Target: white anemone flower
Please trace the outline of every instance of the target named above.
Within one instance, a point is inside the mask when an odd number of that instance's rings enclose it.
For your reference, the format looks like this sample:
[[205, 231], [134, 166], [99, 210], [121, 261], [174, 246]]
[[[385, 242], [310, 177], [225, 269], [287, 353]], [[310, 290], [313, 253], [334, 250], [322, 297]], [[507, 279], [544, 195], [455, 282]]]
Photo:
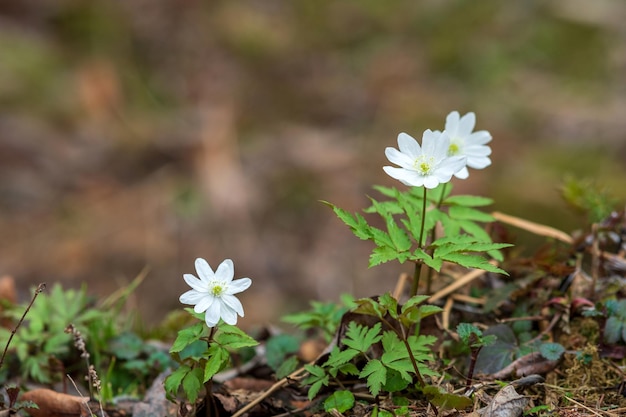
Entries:
[[465, 155], [448, 156], [448, 150], [450, 146], [450, 140], [446, 132], [426, 130], [423, 134], [421, 147], [414, 138], [405, 133], [399, 133], [398, 138], [398, 144], [399, 150], [391, 147], [386, 147], [385, 154], [389, 161], [399, 166], [401, 168], [388, 166], [383, 167], [384, 171], [392, 177], [409, 186], [423, 186], [429, 189], [436, 188], [439, 184], [449, 182], [453, 174], [465, 167], [466, 159]]
[[234, 266], [231, 259], [224, 260], [214, 272], [206, 260], [199, 258], [195, 260], [195, 266], [199, 279], [191, 274], [183, 274], [184, 281], [193, 289], [182, 294], [179, 299], [181, 303], [193, 305], [196, 313], [205, 312], [205, 320], [208, 327], [215, 327], [221, 318], [226, 324], [235, 325], [237, 321], [237, 315], [244, 317], [244, 312], [242, 304], [234, 295], [243, 291], [251, 286], [251, 278], [244, 278], [233, 280], [234, 274]]
[[490, 165], [491, 161], [489, 157], [491, 153], [491, 148], [485, 144], [492, 140], [491, 134], [485, 130], [473, 132], [476, 121], [475, 113], [470, 112], [461, 117], [458, 111], [453, 111], [446, 117], [445, 129], [450, 139], [450, 144], [448, 150], [448, 156], [452, 156], [463, 155], [467, 157], [467, 166], [462, 168], [454, 174], [457, 178], [466, 179], [469, 175], [468, 167], [476, 169], [482, 169]]

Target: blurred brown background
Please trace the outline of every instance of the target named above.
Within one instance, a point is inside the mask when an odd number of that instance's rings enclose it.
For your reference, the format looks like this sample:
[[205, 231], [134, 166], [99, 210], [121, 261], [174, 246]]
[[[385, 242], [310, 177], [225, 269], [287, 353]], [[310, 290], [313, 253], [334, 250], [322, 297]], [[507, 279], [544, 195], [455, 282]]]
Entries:
[[194, 272], [193, 259], [204, 256], [214, 267], [226, 257], [234, 259], [237, 277], [251, 276], [254, 285], [241, 297], [247, 312], [243, 325], [261, 324], [307, 305], [310, 299], [335, 300], [346, 291], [362, 297], [391, 289], [399, 273], [411, 267], [393, 264], [367, 269], [370, 243], [357, 240], [319, 200], [327, 200], [352, 211], [365, 207], [373, 184], [398, 185], [383, 172], [385, 146], [396, 146], [396, 135], [403, 130], [418, 138], [426, 128], [441, 129], [450, 110], [477, 112], [478, 128], [492, 132], [493, 165], [454, 185], [456, 192], [470, 192], [496, 198], [496, 209], [572, 231], [585, 223], [561, 201], [559, 189], [566, 174], [591, 179], [624, 201], [626, 192], [626, 2], [606, 0], [563, 0], [515, 2], [459, 0], [430, 1], [330, 0], [257, 1], [143, 0], [0, 1], [0, 274], [14, 275], [25, 300], [30, 286], [43, 281], [77, 287], [86, 282], [91, 294], [105, 295], [131, 281], [147, 265], [151, 271], [131, 301], [146, 323], [157, 323], [168, 311], [180, 307], [178, 296], [187, 289], [181, 274]]

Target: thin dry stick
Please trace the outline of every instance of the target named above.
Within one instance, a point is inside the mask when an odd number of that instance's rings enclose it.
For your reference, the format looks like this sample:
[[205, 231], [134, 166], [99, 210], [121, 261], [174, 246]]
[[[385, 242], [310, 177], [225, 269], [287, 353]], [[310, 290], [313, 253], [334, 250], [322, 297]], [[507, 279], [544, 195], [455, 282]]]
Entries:
[[494, 218], [499, 221], [528, 231], [532, 233], [556, 239], [569, 244], [573, 244], [573, 239], [571, 236], [564, 232], [555, 228], [537, 223], [517, 217], [498, 212], [497, 211], [491, 213]]
[[402, 273], [399, 278], [397, 282], [393, 292], [393, 297], [397, 300], [399, 301], [407, 281], [409, 279], [409, 275], [406, 273]]
[[[593, 414], [598, 416], [603, 417], [603, 414], [602, 414], [579, 402], [567, 396], [563, 396], [566, 400], [570, 401], [579, 406], [585, 409]], [[603, 412], [605, 416], [606, 415], [612, 417], [618, 417], [615, 414], [607, 412]]]
[[[232, 417], [239, 417], [251, 409], [262, 401], [275, 391], [290, 382], [290, 380], [297, 378], [301, 372], [305, 371], [304, 367], [302, 367], [285, 377], [278, 381], [268, 389], [252, 401], [232, 415]], [[316, 361], [313, 361], [308, 364], [312, 365]]]
[[[479, 277], [487, 271], [480, 269], [476, 269], [462, 276], [454, 282], [441, 290], [437, 292], [433, 295], [427, 300], [430, 304], [444, 297]], [[489, 262], [494, 265], [498, 264], [493, 260]]]
[[5, 347], [2, 355], [0, 358], [0, 369], [1, 369], [7, 352], [13, 337], [22, 323], [33, 304], [38, 295], [46, 288], [46, 283], [40, 283], [36, 289], [34, 294], [30, 302], [22, 316], [14, 329], [13, 329]]

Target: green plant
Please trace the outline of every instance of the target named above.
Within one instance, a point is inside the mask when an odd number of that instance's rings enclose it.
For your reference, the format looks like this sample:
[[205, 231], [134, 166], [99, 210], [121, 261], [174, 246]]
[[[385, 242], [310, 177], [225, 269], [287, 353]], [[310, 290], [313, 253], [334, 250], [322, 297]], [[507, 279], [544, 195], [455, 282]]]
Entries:
[[626, 342], [626, 300], [607, 300], [604, 304], [607, 318], [604, 329], [604, 338], [606, 342], [612, 344], [620, 342]]
[[197, 277], [191, 274], [184, 274], [183, 278], [192, 289], [179, 296], [182, 303], [196, 305], [193, 309], [188, 308], [184, 309], [200, 321], [180, 330], [170, 350], [170, 354], [178, 366], [166, 379], [164, 384], [168, 399], [174, 401], [178, 395], [181, 388], [184, 396], [193, 406], [204, 388], [204, 401], [207, 410], [215, 411], [212, 390], [212, 377], [229, 365], [232, 353], [243, 348], [255, 347], [258, 342], [236, 327], [237, 316], [243, 316], [244, 312], [241, 303], [234, 295], [248, 288], [252, 284], [249, 277], [233, 280], [234, 268], [232, 260], [226, 258], [214, 272], [207, 261], [198, 257], [195, 262]]
[[[72, 336], [64, 332], [67, 325], [71, 323], [84, 330], [84, 337], [89, 345], [88, 351], [101, 351], [106, 340], [114, 331], [116, 320], [113, 312], [94, 307], [92, 299], [88, 297], [84, 285], [80, 290], [68, 289], [63, 289], [60, 284], [55, 284], [48, 294], [42, 294], [38, 302], [32, 305], [28, 317], [14, 337], [11, 350], [14, 354], [24, 377], [43, 383], [48, 383], [60, 378], [64, 375], [63, 369], [64, 363], [70, 359], [73, 352], [71, 348]], [[23, 306], [16, 306], [6, 312], [7, 316], [17, 319], [22, 315]], [[0, 344], [7, 340], [11, 334], [7, 329], [0, 329]]]
[[[398, 393], [407, 390], [420, 391], [430, 400], [441, 399], [440, 404], [458, 397], [451, 394], [443, 400], [444, 394], [437, 390], [433, 391], [425, 378], [439, 375], [429, 367], [428, 363], [434, 360], [430, 346], [437, 340], [435, 336], [412, 334], [413, 330], [418, 329], [422, 319], [440, 311], [440, 307], [423, 304], [427, 296], [414, 296], [401, 306], [390, 294], [385, 294], [377, 299], [369, 298], [356, 300], [357, 307], [351, 312], [352, 316], [359, 315], [376, 317], [378, 321], [370, 326], [351, 321], [347, 325], [345, 335], [341, 341], [341, 347], [337, 346], [331, 351], [326, 361], [320, 364], [309, 364], [304, 367], [310, 374], [301, 383], [311, 385], [308, 394], [310, 399], [314, 398], [324, 386], [335, 384], [343, 386], [342, 378], [353, 376], [365, 380], [371, 395], [378, 396], [381, 392]], [[344, 409], [351, 401], [344, 388], [335, 392], [327, 401], [332, 404], [341, 404]], [[465, 407], [467, 398], [462, 401]]]
[[[165, 388], [169, 399], [173, 400], [177, 395], [181, 386], [187, 399], [192, 405], [198, 399], [200, 392], [206, 384], [211, 382], [212, 377], [229, 365], [232, 352], [242, 348], [255, 346], [259, 343], [235, 326], [221, 322], [216, 326], [210, 328], [201, 322], [179, 331], [178, 335], [170, 350], [173, 359], [179, 366], [165, 381]], [[193, 309], [186, 308], [187, 311], [199, 320], [204, 320], [203, 314], [194, 313]], [[210, 397], [211, 393], [207, 390], [206, 395]]]
[[481, 330], [469, 323], [460, 323], [457, 327], [457, 333], [462, 342], [469, 348], [471, 353], [470, 358], [470, 364], [466, 381], [466, 388], [468, 391], [471, 385], [476, 362], [478, 358], [478, 355], [483, 347], [493, 344], [496, 340], [496, 336], [492, 335], [484, 336]]
[[293, 324], [304, 330], [312, 330], [321, 332], [322, 337], [328, 342], [334, 337], [343, 315], [351, 308], [355, 306], [354, 299], [351, 295], [343, 294], [341, 298], [342, 303], [340, 304], [330, 302], [324, 303], [316, 301], [312, 301], [310, 310], [295, 313], [284, 316], [282, 320], [288, 323]]

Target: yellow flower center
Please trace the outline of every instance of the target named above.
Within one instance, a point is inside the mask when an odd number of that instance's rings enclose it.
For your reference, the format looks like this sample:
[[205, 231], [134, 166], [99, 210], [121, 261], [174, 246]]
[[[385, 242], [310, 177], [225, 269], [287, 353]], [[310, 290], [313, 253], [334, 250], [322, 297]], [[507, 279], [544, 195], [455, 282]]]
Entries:
[[448, 156], [453, 156], [457, 155], [462, 152], [461, 151], [461, 144], [459, 140], [454, 138], [452, 138], [447, 152]]
[[413, 166], [420, 174], [424, 176], [429, 175], [432, 171], [436, 160], [432, 157], [426, 157], [422, 155], [417, 158], [414, 162]]
[[225, 290], [225, 286], [220, 282], [212, 282], [211, 285], [210, 291], [213, 296], [218, 297], [222, 295]]

